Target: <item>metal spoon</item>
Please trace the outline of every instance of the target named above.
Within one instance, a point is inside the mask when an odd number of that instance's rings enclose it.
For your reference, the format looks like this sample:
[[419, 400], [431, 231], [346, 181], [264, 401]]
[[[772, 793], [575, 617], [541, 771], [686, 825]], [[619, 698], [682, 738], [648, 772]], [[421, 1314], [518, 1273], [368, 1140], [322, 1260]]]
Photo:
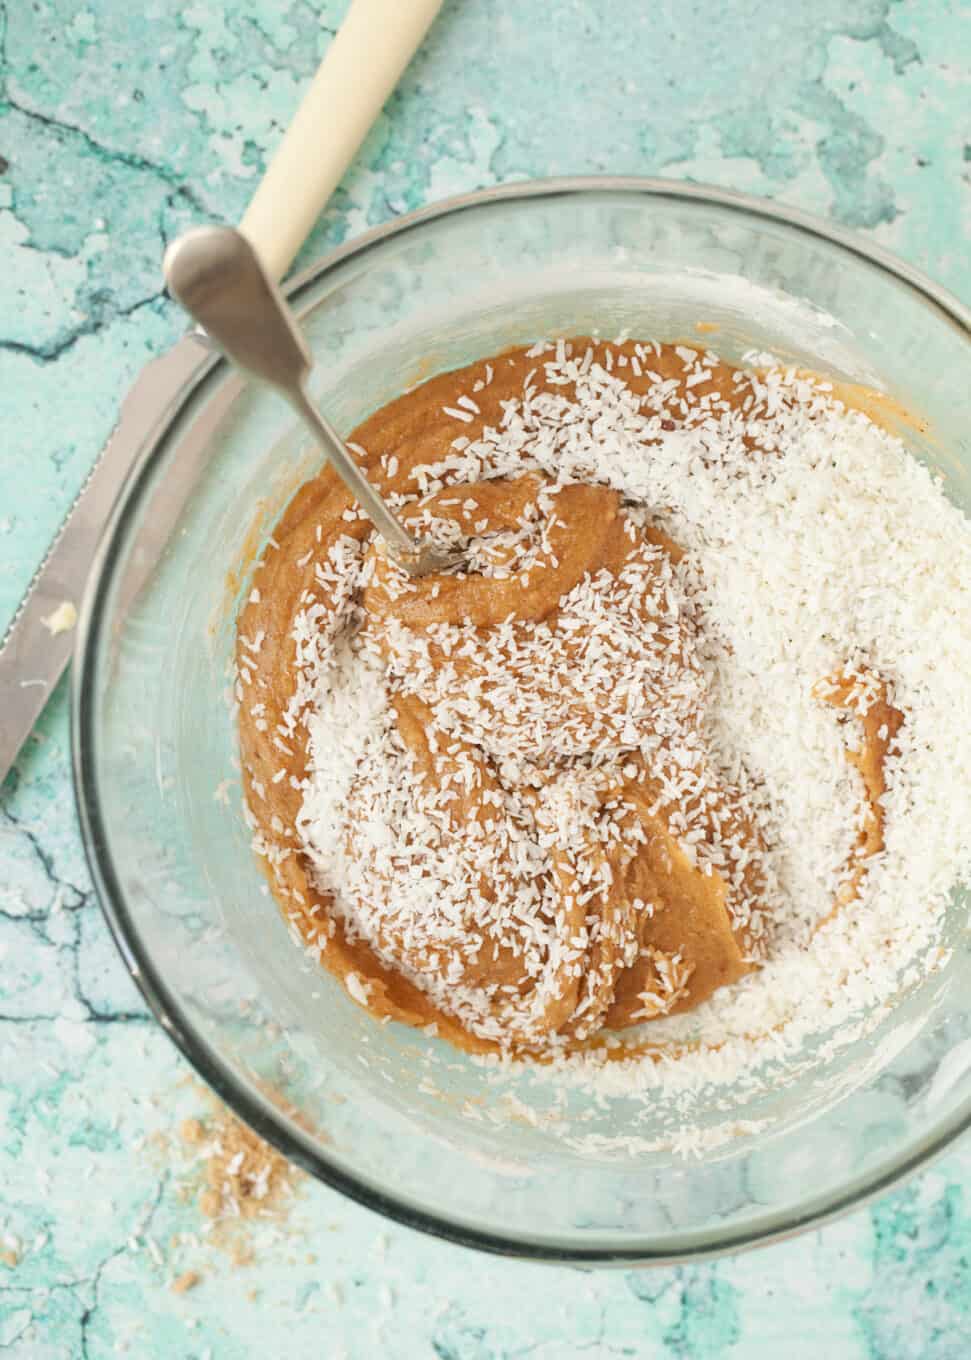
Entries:
[[420, 576], [458, 564], [463, 555], [414, 540], [363, 474], [338, 434], [312, 403], [306, 392], [306, 381], [312, 368], [312, 357], [294, 317], [276, 284], [268, 277], [248, 240], [236, 229], [220, 226], [205, 226], [189, 230], [169, 246], [162, 265], [170, 292], [233, 362], [248, 375], [272, 386], [290, 401], [353, 496], [372, 521], [394, 560], [412, 576]]

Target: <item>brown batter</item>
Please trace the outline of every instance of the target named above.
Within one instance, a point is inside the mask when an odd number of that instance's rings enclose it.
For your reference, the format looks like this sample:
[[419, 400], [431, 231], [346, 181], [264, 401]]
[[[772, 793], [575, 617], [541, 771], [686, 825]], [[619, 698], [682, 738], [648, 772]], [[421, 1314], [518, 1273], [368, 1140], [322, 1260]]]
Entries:
[[[538, 1051], [690, 1008], [759, 964], [766, 938], [764, 849], [743, 795], [711, 763], [705, 740], [705, 687], [696, 655], [695, 623], [681, 586], [679, 547], [604, 486], [554, 485], [534, 473], [426, 491], [428, 466], [442, 462], [456, 437], [471, 439], [503, 424], [505, 401], [545, 386], [542, 364], [517, 350], [431, 380], [377, 412], [354, 433], [353, 444], [372, 451], [366, 470], [381, 490], [415, 497], [402, 513], [422, 533], [433, 527], [479, 545], [469, 571], [409, 580], [370, 543], [359, 598], [349, 603], [338, 573], [319, 567], [369, 541], [370, 523], [356, 515], [341, 483], [326, 469], [294, 495], [254, 576], [252, 594], [239, 619], [240, 734], [248, 801], [273, 888], [287, 917], [327, 966], [377, 1015], [436, 1030], [466, 1047]], [[353, 607], [362, 644], [386, 666], [392, 728], [393, 776], [434, 826], [434, 841], [414, 847], [403, 830], [398, 855], [375, 851], [370, 833], [377, 795], [362, 777], [350, 790], [344, 852], [367, 886], [357, 916], [323, 890], [296, 833], [309, 761], [298, 672], [314, 642], [302, 617], [321, 638], [338, 629]], [[883, 761], [901, 720], [882, 685], [868, 697], [847, 677], [836, 677], [821, 695], [861, 728], [850, 758], [861, 773], [868, 812], [837, 908], [859, 894], [867, 858], [883, 847]], [[749, 381], [727, 365], [709, 363], [710, 379], [685, 387], [683, 357], [663, 345], [649, 368], [671, 382], [662, 428], [697, 419], [713, 402], [738, 407], [752, 394]], [[421, 917], [397, 909], [434, 858], [465, 867], [449, 919], [426, 932]], [[646, 391], [654, 379], [637, 376], [635, 342], [609, 346], [632, 391]]]
[[867, 870], [866, 861], [883, 850], [885, 843], [885, 813], [882, 800], [886, 790], [885, 765], [893, 743], [903, 723], [903, 714], [889, 702], [887, 684], [870, 676], [845, 671], [817, 686], [817, 696], [841, 711], [841, 720], [857, 729], [847, 747], [847, 760], [861, 775], [865, 792], [862, 821], [846, 867], [846, 874], [831, 913], [819, 926], [825, 925], [842, 908], [859, 896]]

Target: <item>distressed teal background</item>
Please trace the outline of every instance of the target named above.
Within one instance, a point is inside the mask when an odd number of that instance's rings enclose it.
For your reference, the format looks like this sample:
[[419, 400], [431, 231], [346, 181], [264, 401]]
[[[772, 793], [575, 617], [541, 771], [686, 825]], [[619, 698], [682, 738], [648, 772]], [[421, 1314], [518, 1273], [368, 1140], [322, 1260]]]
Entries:
[[[173, 1170], [139, 1143], [202, 1104], [184, 1065], [151, 1021], [116, 957], [90, 890], [77, 835], [69, 781], [64, 687], [0, 795], [0, 1237], [21, 1244], [17, 1268], [0, 1264], [0, 1357], [21, 1360], [275, 1356], [461, 1360], [560, 1360], [620, 1356], [686, 1360], [963, 1360], [971, 1351], [971, 1142], [904, 1188], [832, 1226], [780, 1247], [698, 1268], [592, 1275], [478, 1257], [387, 1224], [318, 1186], [304, 1187], [283, 1240], [257, 1234], [258, 1265], [238, 1272], [217, 1263], [195, 1291], [176, 1299], [166, 1285], [190, 1260], [169, 1253], [171, 1233], [199, 1226], [198, 1214], [175, 1199]], [[773, 196], [862, 229], [971, 301], [971, 25], [957, 0], [776, 2], [460, 0], [450, 3], [301, 257], [434, 198], [511, 179], [575, 172], [639, 172], [697, 179]], [[139, 367], [178, 336], [182, 323], [160, 293], [159, 260], [166, 240], [196, 219], [237, 216], [345, 7], [340, 2], [121, 0], [12, 0], [0, 17], [0, 631], [111, 427], [120, 399]]]

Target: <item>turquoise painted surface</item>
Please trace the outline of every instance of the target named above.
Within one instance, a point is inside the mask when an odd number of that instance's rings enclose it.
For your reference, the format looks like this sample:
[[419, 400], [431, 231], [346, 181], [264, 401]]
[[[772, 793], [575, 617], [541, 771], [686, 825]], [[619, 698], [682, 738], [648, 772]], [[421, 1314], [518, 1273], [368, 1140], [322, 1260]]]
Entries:
[[[235, 1272], [217, 1258], [196, 1290], [176, 1298], [167, 1283], [194, 1260], [169, 1246], [172, 1233], [198, 1229], [199, 1213], [176, 1198], [176, 1170], [141, 1141], [203, 1106], [182, 1062], [149, 1018], [115, 953], [92, 895], [77, 836], [69, 779], [64, 686], [0, 795], [0, 1253], [18, 1249], [15, 1268], [0, 1262], [0, 1355], [21, 1360], [275, 1356], [461, 1360], [560, 1360], [615, 1356], [711, 1360], [962, 1360], [971, 1351], [971, 1145], [967, 1141], [911, 1184], [825, 1230], [756, 1254], [680, 1270], [595, 1275], [481, 1258], [393, 1226], [316, 1185], [302, 1189], [282, 1240], [255, 1232], [258, 1265]], [[532, 175], [611, 171], [690, 177], [773, 196], [859, 227], [969, 299], [971, 31], [957, 1], [818, 0], [798, 7], [756, 0], [597, 4], [590, 0], [462, 0], [447, 8], [302, 255], [305, 260], [369, 225], [447, 194]], [[160, 292], [159, 261], [165, 241], [192, 220], [237, 216], [345, 7], [333, 1], [215, 0], [193, 4], [12, 0], [0, 17], [0, 630], [112, 425], [119, 401], [140, 366], [179, 335], [182, 324]]]

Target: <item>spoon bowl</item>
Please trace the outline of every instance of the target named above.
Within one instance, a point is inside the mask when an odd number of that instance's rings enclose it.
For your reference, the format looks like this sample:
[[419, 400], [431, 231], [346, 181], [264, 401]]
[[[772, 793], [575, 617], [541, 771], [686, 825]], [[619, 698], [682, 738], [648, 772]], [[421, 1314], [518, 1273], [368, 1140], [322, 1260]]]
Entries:
[[274, 388], [291, 403], [345, 485], [374, 524], [394, 561], [411, 576], [419, 577], [456, 566], [464, 560], [462, 554], [437, 548], [434, 544], [413, 539], [357, 465], [345, 443], [307, 395], [307, 380], [314, 366], [310, 350], [280, 289], [265, 271], [247, 237], [232, 227], [213, 225], [190, 229], [168, 247], [163, 266], [169, 291], [228, 358], [247, 375]]

